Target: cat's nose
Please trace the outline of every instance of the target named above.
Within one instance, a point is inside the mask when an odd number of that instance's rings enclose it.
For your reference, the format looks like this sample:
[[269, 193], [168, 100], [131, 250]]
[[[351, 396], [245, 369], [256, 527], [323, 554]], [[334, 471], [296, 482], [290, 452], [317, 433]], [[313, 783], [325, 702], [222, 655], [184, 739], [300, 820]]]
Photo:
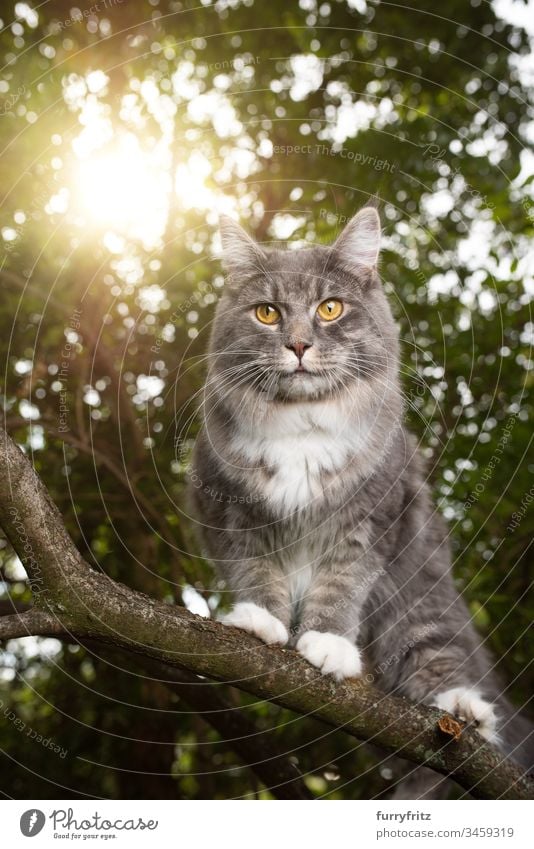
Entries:
[[300, 362], [301, 362], [305, 352], [307, 350], [312, 346], [310, 344], [300, 341], [285, 345], [286, 347], [294, 352]]

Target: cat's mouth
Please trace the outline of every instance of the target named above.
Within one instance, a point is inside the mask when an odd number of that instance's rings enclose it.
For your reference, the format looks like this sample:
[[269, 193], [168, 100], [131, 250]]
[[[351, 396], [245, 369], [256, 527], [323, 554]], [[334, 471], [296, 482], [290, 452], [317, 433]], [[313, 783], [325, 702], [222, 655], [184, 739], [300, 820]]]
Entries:
[[300, 365], [290, 370], [283, 368], [273, 370], [270, 375], [271, 379], [267, 377], [266, 381], [258, 386], [258, 390], [268, 395], [270, 399], [286, 402], [300, 402], [308, 400], [317, 400], [328, 397], [337, 389], [330, 375], [325, 370], [316, 368], [312, 370]]
[[279, 381], [278, 385], [283, 395], [289, 398], [294, 397], [303, 398], [316, 395], [326, 389], [324, 376], [301, 365], [291, 370], [279, 370]]
[[295, 369], [289, 371], [285, 370], [280, 372], [281, 377], [303, 376], [304, 375], [313, 376], [315, 373], [306, 368], [302, 365], [298, 365]]

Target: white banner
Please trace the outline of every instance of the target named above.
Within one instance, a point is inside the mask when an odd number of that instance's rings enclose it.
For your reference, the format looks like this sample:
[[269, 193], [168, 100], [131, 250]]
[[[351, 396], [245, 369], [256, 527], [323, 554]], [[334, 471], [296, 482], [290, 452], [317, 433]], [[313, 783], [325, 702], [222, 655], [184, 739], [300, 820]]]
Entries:
[[334, 801], [318, 803], [303, 801], [254, 802], [248, 801], [52, 801], [40, 800], [36, 802], [20, 801], [4, 801], [0, 809], [2, 845], [9, 849], [22, 846], [36, 849], [73, 843], [102, 846], [185, 847], [193, 849], [213, 846], [219, 849], [322, 849], [340, 846], [363, 849], [373, 846], [417, 849], [503, 846], [512, 849], [530, 849], [534, 844], [532, 821], [534, 810], [531, 802], [498, 801], [416, 802]]

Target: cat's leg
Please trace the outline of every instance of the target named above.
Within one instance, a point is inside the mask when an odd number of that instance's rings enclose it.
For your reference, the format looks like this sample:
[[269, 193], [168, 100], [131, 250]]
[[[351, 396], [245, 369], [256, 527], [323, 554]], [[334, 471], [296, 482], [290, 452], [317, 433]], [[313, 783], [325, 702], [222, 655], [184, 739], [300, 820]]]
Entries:
[[[385, 689], [407, 696], [412, 700], [436, 707], [471, 724], [484, 739], [499, 744], [499, 737], [497, 731], [498, 717], [492, 704], [481, 696], [479, 687], [488, 686], [484, 676], [483, 668], [475, 656], [472, 644], [459, 645], [454, 642], [455, 636], [449, 631], [437, 637], [440, 632], [432, 628], [426, 645], [424, 639], [408, 651], [402, 652], [402, 646], [407, 647], [417, 641], [417, 633], [421, 633], [425, 626], [421, 625], [397, 637], [404, 661], [400, 668], [401, 674], [400, 679], [395, 676], [400, 667], [392, 665], [386, 674], [391, 676], [390, 681], [384, 681]], [[398, 784], [392, 799], [426, 799], [441, 798], [448, 792], [449, 782], [439, 779], [434, 772], [421, 766], [415, 770], [411, 765], [408, 777]]]
[[235, 601], [233, 608], [228, 613], [221, 616], [220, 621], [224, 624], [234, 626], [256, 636], [267, 644], [276, 644], [285, 645], [289, 640], [290, 608], [289, 593], [285, 576], [270, 560], [252, 561], [237, 562], [225, 565], [225, 571], [228, 587], [232, 591]]
[[437, 694], [429, 703], [434, 706], [453, 715], [459, 719], [474, 725], [479, 734], [485, 739], [493, 743], [499, 743], [499, 736], [497, 732], [497, 716], [494, 706], [483, 698], [477, 689], [466, 686], [462, 686], [446, 690]]
[[480, 735], [485, 739], [494, 743], [500, 742], [497, 728], [499, 719], [494, 704], [484, 698], [483, 690], [490, 685], [478, 661], [475, 648], [472, 644], [464, 646], [451, 643], [440, 647], [419, 645], [407, 658], [402, 675], [403, 680], [399, 689], [404, 694], [415, 700], [437, 707], [474, 726]]
[[323, 674], [332, 674], [337, 680], [359, 676], [362, 671], [362, 659], [356, 644], [359, 627], [361, 609], [373, 582], [367, 579], [372, 572], [361, 557], [357, 564], [346, 560], [328, 562], [324, 569], [319, 570], [308, 593], [303, 601], [301, 618], [296, 648], [312, 665], [320, 669]]
[[345, 637], [330, 631], [322, 632], [314, 630], [309, 630], [302, 635], [298, 641], [296, 648], [308, 662], [319, 669], [324, 674], [332, 674], [335, 679], [339, 681], [349, 677], [358, 677], [362, 671], [362, 663], [359, 650], [354, 643]]
[[271, 613], [266, 607], [250, 601], [236, 603], [230, 612], [221, 616], [220, 621], [224, 624], [236, 627], [256, 636], [268, 644], [277, 644], [284, 645], [288, 642], [289, 636], [288, 630], [282, 621]]

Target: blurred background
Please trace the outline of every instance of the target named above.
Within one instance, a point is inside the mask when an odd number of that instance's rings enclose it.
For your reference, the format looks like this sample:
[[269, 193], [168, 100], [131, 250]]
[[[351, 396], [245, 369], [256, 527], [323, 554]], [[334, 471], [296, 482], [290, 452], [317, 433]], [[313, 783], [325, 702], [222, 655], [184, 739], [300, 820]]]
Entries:
[[[429, 0], [395, 3], [359, 0], [223, 0], [194, 3], [165, 0], [104, 0], [85, 6], [58, 1], [3, 3], [0, 13], [0, 310], [1, 384], [7, 427], [35, 464], [79, 548], [94, 568], [147, 593], [206, 615], [220, 604], [216, 586], [194, 540], [184, 497], [187, 461], [198, 423], [195, 400], [205, 372], [204, 352], [223, 279], [218, 258], [218, 214], [236, 216], [259, 240], [291, 240], [293, 246], [333, 240], [351, 214], [373, 197], [378, 203], [385, 233], [380, 272], [401, 330], [407, 420], [419, 437], [437, 503], [449, 523], [456, 581], [517, 705], [526, 705], [532, 692], [529, 579], [533, 530], [532, 381], [534, 168], [532, 107], [534, 6], [521, 0], [449, 0], [442, 8]], [[64, 645], [55, 640], [29, 638], [4, 644], [0, 670], [0, 790], [13, 798], [273, 798], [257, 773], [185, 694], [138, 667], [136, 659], [102, 647]], [[290, 753], [313, 795], [323, 798], [370, 798], [391, 789], [396, 777], [380, 755], [315, 723], [222, 686], [217, 690], [259, 729], [266, 729], [261, 747]], [[0, 614], [24, 609], [31, 599], [24, 570], [5, 539], [0, 538]]]

